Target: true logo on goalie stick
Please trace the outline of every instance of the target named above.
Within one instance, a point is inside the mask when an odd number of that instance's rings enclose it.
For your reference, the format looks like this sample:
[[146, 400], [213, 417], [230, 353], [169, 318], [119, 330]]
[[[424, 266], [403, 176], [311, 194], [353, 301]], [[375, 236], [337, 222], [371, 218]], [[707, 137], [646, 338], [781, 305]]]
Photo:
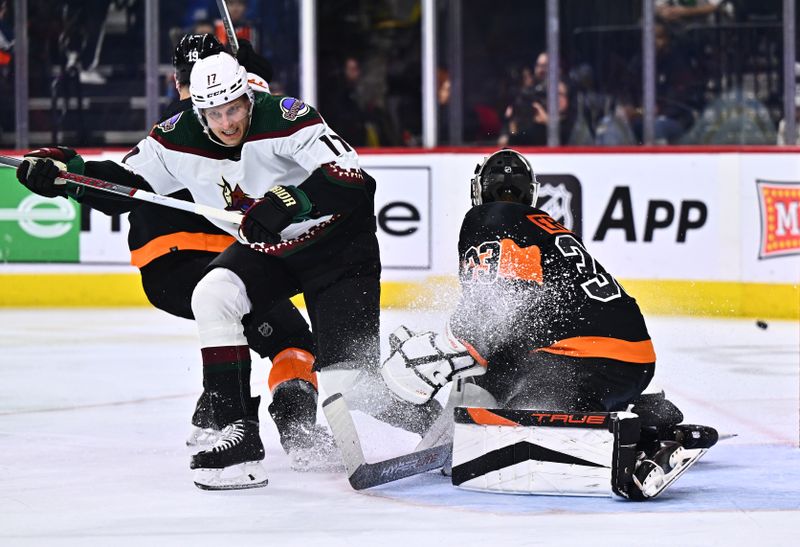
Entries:
[[302, 101], [298, 99], [290, 97], [285, 97], [280, 101], [279, 105], [282, 111], [282, 117], [289, 121], [294, 121], [298, 118], [303, 116], [310, 112], [310, 108]]

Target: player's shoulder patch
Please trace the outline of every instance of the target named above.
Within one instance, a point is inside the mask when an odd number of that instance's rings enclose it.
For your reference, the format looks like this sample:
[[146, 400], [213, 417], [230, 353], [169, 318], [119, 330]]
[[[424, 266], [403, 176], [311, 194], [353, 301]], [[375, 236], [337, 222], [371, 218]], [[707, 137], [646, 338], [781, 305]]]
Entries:
[[224, 156], [222, 148], [210, 140], [205, 133], [203, 128], [192, 111], [185, 110], [155, 125], [149, 135], [163, 146], [169, 149], [202, 155], [210, 157]]
[[180, 112], [156, 125], [164, 133], [170, 132], [174, 130], [182, 116], [185, 112]]
[[315, 109], [301, 100], [293, 97], [271, 95], [265, 94], [256, 94], [255, 104], [251, 126], [249, 140], [258, 140], [266, 138], [272, 138], [285, 137], [305, 127], [322, 122], [322, 118]]
[[282, 117], [289, 121], [294, 121], [310, 113], [311, 110], [309, 106], [305, 104], [302, 100], [287, 96], [281, 98], [279, 102], [279, 106], [282, 112]]

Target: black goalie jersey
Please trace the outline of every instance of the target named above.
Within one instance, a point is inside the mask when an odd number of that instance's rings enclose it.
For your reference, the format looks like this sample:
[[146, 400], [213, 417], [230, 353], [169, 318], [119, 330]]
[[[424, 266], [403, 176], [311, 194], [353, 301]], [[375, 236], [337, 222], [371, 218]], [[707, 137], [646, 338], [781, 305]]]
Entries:
[[637, 303], [622, 287], [587, 251], [580, 239], [541, 210], [517, 203], [493, 202], [474, 207], [465, 215], [459, 238], [460, 275], [462, 298], [450, 321], [454, 334], [471, 345], [474, 356], [492, 366], [493, 360], [546, 354], [607, 364], [651, 364], [655, 362], [654, 349]]

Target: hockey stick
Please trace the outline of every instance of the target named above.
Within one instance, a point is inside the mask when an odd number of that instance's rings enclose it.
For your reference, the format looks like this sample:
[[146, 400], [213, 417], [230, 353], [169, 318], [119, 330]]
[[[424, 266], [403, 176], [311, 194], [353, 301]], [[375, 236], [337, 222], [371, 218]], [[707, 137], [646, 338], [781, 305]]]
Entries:
[[239, 49], [238, 41], [225, 0], [216, 0], [229, 43], [232, 53], [235, 57]]
[[449, 456], [452, 448], [451, 443], [436, 446], [375, 463], [366, 462], [357, 431], [345, 399], [341, 393], [337, 393], [327, 399], [323, 404], [323, 409], [337, 445], [341, 452], [350, 484], [356, 491], [384, 484], [442, 467]]
[[[220, 220], [237, 225], [241, 224], [242, 215], [237, 212], [224, 210], [178, 199], [130, 187], [64, 171], [60, 171], [56, 179], [65, 181], [79, 186], [93, 188], [116, 195], [157, 204], [194, 213], [212, 219]], [[6, 156], [0, 156], [0, 165], [17, 168], [23, 160]]]

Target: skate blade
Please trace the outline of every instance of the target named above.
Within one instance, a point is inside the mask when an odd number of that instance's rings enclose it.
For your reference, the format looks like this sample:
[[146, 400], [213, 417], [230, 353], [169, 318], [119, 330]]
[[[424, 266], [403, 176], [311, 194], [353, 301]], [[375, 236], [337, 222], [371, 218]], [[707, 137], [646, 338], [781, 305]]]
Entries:
[[200, 468], [195, 470], [194, 477], [194, 482], [197, 487], [204, 490], [235, 490], [257, 488], [267, 486], [268, 478], [260, 461], [248, 462], [224, 468]]
[[684, 453], [688, 456], [681, 460], [680, 468], [674, 474], [670, 474], [660, 489], [653, 495], [648, 497], [647, 499], [654, 499], [662, 493], [700, 459], [709, 449], [703, 448], [701, 449], [684, 449]]

